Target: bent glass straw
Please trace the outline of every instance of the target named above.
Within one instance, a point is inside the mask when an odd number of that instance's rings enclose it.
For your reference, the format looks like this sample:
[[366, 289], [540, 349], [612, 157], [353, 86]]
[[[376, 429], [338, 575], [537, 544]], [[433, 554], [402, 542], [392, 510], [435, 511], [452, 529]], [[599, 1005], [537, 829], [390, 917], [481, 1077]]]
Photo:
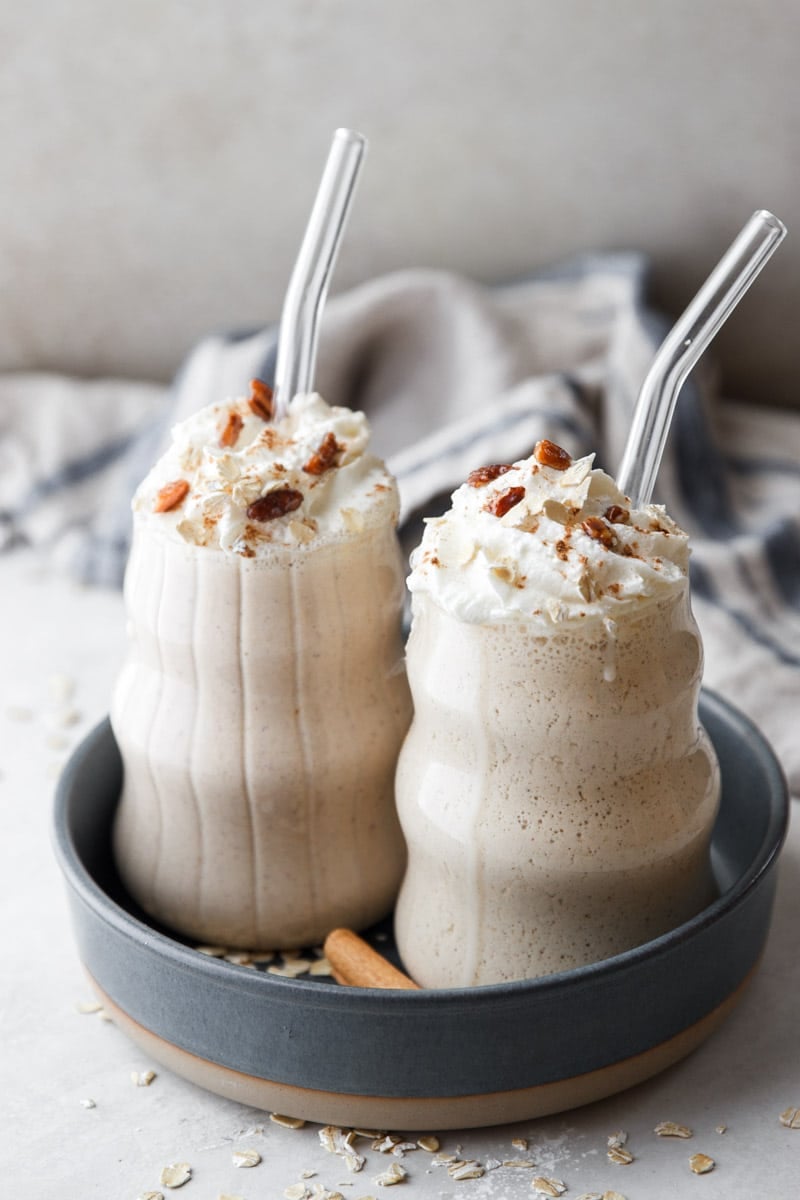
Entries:
[[677, 322], [659, 349], [641, 388], [617, 477], [619, 489], [629, 496], [635, 509], [650, 502], [679, 392], [689, 373], [786, 234], [786, 226], [775, 216], [764, 209], [754, 213]]
[[286, 413], [290, 401], [295, 395], [312, 390], [318, 342], [319, 320], [344, 229], [367, 142], [361, 134], [349, 129], [338, 129], [335, 133], [316, 197], [287, 291], [282, 311], [276, 362], [273, 419], [278, 422]]

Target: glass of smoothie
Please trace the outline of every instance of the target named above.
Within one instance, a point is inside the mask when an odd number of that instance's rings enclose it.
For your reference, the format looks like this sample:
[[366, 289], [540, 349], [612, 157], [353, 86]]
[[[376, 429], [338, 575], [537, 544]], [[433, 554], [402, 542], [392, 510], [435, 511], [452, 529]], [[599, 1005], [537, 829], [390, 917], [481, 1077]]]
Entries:
[[411, 716], [400, 631], [404, 576], [395, 531], [398, 512], [397, 486], [380, 459], [370, 454], [364, 414], [327, 405], [317, 394], [297, 395], [282, 418], [273, 421], [269, 389], [256, 380], [249, 397], [206, 408], [173, 429], [172, 445], [140, 486], [134, 501], [134, 538], [125, 584], [130, 648], [113, 697], [111, 721], [124, 763], [124, 784], [114, 830], [114, 854], [124, 886], [150, 916], [192, 939], [235, 947], [286, 947], [318, 943], [335, 926], [365, 927], [390, 911], [403, 872], [405, 852], [394, 808], [393, 777], [397, 754]]
[[573, 461], [562, 448], [544, 439], [527, 460], [477, 469], [454, 494], [450, 511], [428, 523], [410, 575], [413, 621], [406, 657], [415, 715], [398, 764], [397, 805], [410, 856], [396, 911], [397, 945], [410, 976], [426, 987], [466, 986], [549, 974], [608, 957], [668, 931], [703, 908], [715, 895], [708, 850], [719, 797], [719, 772], [713, 749], [697, 717], [703, 651], [689, 602], [687, 537], [658, 505], [635, 510], [610, 477], [593, 466], [593, 456]]

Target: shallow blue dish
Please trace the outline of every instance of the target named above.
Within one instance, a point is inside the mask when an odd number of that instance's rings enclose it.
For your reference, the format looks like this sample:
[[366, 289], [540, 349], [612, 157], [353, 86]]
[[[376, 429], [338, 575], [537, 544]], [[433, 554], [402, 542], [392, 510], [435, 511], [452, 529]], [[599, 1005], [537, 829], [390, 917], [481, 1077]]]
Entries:
[[400, 1129], [463, 1128], [540, 1116], [593, 1101], [648, 1078], [693, 1050], [729, 1013], [759, 961], [768, 932], [776, 880], [775, 868], [788, 822], [788, 791], [778, 763], [759, 731], [730, 705], [705, 691], [700, 715], [717, 751], [722, 771], [722, 801], [712, 843], [712, 862], [721, 895], [703, 912], [664, 936], [602, 962], [548, 977], [476, 988], [410, 992], [338, 987], [336, 983], [285, 979], [203, 955], [151, 923], [124, 892], [115, 871], [110, 848], [111, 825], [120, 790], [122, 766], [108, 722], [95, 729], [75, 751], [58, 785], [55, 810], [55, 845], [65, 877], [80, 956], [100, 999], [120, 1026], [155, 1059], [212, 1091], [263, 1108], [332, 1124]]

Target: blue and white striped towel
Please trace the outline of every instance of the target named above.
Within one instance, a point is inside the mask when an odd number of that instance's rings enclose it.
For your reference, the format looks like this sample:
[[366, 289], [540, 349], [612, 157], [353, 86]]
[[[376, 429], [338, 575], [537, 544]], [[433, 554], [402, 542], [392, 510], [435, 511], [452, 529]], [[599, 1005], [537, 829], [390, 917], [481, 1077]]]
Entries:
[[[514, 285], [488, 289], [441, 271], [407, 271], [384, 277], [331, 300], [326, 311], [316, 384], [329, 402], [363, 409], [370, 416], [376, 452], [386, 456], [401, 485], [403, 542], [410, 550], [421, 533], [421, 517], [444, 509], [450, 493], [475, 465], [524, 457], [537, 439], [547, 435], [575, 455], [597, 450], [598, 463], [612, 472], [618, 465], [639, 385], [668, 324], [644, 305], [646, 262], [638, 255], [586, 256]], [[748, 712], [773, 741], [797, 794], [800, 783], [800, 414], [716, 402], [709, 379], [690, 381], [681, 394], [656, 497], [692, 535], [694, 604], [706, 646], [706, 681]], [[0, 377], [0, 550], [29, 541], [70, 562], [86, 581], [118, 584], [127, 551], [130, 495], [176, 420], [206, 403], [241, 393], [256, 374], [269, 380], [275, 367], [275, 326], [251, 334], [209, 337], [192, 352], [171, 390], [129, 383], [82, 383], [49, 377]], [[757, 285], [747, 304], [758, 303]]]

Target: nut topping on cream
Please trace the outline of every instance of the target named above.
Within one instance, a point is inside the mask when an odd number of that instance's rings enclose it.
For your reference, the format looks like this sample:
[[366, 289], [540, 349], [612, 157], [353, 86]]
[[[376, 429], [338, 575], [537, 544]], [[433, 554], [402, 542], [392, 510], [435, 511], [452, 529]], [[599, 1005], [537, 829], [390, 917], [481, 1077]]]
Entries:
[[593, 467], [593, 455], [574, 460], [556, 444], [540, 440], [531, 457], [504, 468], [478, 468], [453, 495], [451, 509], [441, 517], [427, 521], [422, 543], [412, 556], [410, 591], [428, 593], [441, 608], [463, 621], [478, 623], [523, 619], [547, 627], [565, 621], [615, 617], [626, 609], [669, 594], [686, 585], [689, 552], [687, 536], [658, 505], [650, 505], [636, 511], [607, 474]]
[[368, 452], [369, 430], [364, 414], [340, 407], [330, 407], [316, 393], [294, 397], [285, 417], [276, 424], [268, 423], [271, 406], [270, 388], [254, 379], [249, 397], [205, 408], [172, 429], [172, 444], [140, 486], [132, 504], [139, 519], [155, 522], [165, 535], [178, 537], [190, 545], [215, 548], [250, 558], [267, 553], [276, 546], [311, 548], [322, 538], [351, 538], [368, 528], [397, 520], [398, 506], [396, 484], [379, 459]]

